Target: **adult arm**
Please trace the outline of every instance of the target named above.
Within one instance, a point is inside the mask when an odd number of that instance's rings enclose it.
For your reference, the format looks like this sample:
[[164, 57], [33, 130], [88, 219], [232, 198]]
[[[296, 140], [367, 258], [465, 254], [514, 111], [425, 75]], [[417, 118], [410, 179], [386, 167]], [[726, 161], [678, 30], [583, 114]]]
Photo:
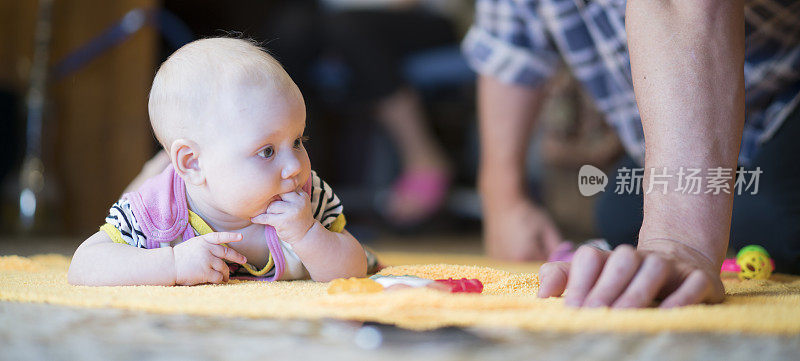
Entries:
[[[744, 120], [744, 27], [743, 0], [630, 0], [627, 6], [626, 23], [634, 89], [642, 120], [646, 144], [644, 190], [648, 189], [650, 169], [655, 168], [658, 175], [665, 166], [673, 176], [681, 167], [706, 169], [721, 167], [735, 170]], [[610, 253], [588, 248], [579, 249], [572, 263], [552, 263], [542, 267], [540, 297], [559, 295], [567, 288], [566, 304], [576, 306], [642, 307], [650, 305], [655, 298], [663, 298], [662, 307], [680, 306], [702, 302], [721, 302], [724, 294], [719, 272], [728, 243], [733, 198], [731, 194], [686, 194], [675, 192], [677, 177], [672, 177], [666, 195], [659, 190], [644, 195], [644, 217], [637, 248], [621, 247]]]
[[479, 131], [481, 146], [478, 181], [484, 209], [484, 242], [488, 255], [497, 258], [517, 260], [544, 259], [561, 241], [561, 236], [544, 210], [534, 205], [527, 194], [525, 161], [533, 125], [540, 111], [544, 86], [532, 87], [504, 83], [490, 76], [481, 75], [478, 80]]

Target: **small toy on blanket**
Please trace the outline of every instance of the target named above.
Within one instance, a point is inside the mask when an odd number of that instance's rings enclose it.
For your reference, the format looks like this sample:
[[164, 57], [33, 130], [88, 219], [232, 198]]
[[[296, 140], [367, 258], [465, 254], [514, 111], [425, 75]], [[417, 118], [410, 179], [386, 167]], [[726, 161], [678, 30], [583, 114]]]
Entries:
[[756, 245], [750, 245], [741, 249], [737, 254], [736, 259], [724, 259], [722, 266], [721, 271], [737, 273], [741, 280], [750, 279], [768, 279], [774, 270], [774, 261], [770, 258], [768, 253], [763, 247]]
[[369, 278], [359, 278], [337, 279], [331, 281], [327, 291], [330, 294], [347, 293], [372, 293], [404, 289], [425, 287], [445, 292], [456, 293], [481, 293], [483, 289], [483, 284], [478, 279], [453, 279], [453, 278], [433, 280], [409, 275], [400, 276], [384, 275], [374, 275]]

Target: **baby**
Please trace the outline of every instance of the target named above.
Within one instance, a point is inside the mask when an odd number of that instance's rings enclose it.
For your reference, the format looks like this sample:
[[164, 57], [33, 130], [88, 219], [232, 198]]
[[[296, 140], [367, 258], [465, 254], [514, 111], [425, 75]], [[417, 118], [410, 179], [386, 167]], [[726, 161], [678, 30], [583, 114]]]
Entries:
[[345, 277], [363, 277], [375, 260], [344, 227], [346, 223], [341, 202], [331, 189], [311, 168], [303, 137], [306, 113], [303, 98], [297, 86], [274, 58], [249, 41], [229, 38], [212, 38], [195, 41], [180, 48], [163, 63], [155, 76], [149, 98], [149, 115], [155, 135], [172, 161], [162, 173], [148, 180], [135, 192], [127, 193], [111, 207], [106, 223], [76, 249], [68, 274], [68, 282], [75, 285], [186, 285], [227, 282], [232, 274], [269, 280], [312, 279], [319, 282]]

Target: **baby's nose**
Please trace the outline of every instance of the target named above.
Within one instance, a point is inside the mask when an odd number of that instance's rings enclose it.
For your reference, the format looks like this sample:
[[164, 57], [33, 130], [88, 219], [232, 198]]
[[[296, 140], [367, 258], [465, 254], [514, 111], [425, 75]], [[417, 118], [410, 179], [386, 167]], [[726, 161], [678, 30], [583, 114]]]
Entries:
[[291, 178], [295, 176], [300, 172], [301, 168], [300, 161], [295, 157], [287, 157], [281, 172], [282, 179], [287, 179]]

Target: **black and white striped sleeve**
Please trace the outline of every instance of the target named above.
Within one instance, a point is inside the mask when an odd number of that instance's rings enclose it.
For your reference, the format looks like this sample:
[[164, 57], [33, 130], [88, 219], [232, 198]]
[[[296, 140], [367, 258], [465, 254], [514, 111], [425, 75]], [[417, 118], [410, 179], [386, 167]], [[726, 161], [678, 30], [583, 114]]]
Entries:
[[[310, 194], [313, 217], [325, 227], [334, 231], [340, 232], [344, 225], [343, 206], [341, 201], [328, 184], [319, 177], [316, 172], [312, 170], [311, 175], [311, 192]], [[335, 223], [337, 229], [330, 229]]]
[[124, 243], [141, 248], [146, 248], [146, 238], [131, 208], [130, 202], [122, 198], [109, 209], [109, 214], [105, 220], [107, 224], [100, 228], [105, 231], [112, 239], [115, 243]]

